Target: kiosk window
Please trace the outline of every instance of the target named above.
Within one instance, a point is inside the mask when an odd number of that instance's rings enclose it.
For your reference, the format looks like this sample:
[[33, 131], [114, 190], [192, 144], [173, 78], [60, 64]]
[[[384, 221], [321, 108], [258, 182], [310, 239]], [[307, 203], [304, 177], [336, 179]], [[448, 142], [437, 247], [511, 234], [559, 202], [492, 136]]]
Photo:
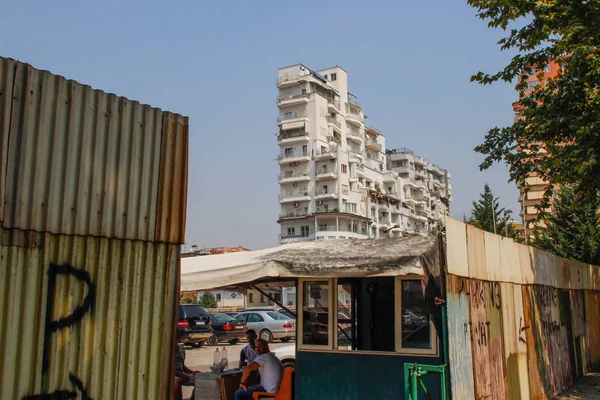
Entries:
[[305, 281], [303, 284], [303, 302], [302, 307], [303, 313], [302, 340], [302, 344], [307, 345], [318, 345], [329, 346], [329, 314], [328, 310], [329, 302], [329, 281]]

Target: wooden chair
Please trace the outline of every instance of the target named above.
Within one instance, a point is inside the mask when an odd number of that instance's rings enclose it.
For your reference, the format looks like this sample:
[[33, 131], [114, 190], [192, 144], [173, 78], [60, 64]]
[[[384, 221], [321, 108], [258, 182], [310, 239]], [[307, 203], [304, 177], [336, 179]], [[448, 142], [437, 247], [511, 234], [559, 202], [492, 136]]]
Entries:
[[279, 391], [278, 393], [256, 392], [252, 395], [254, 400], [266, 399], [283, 400], [292, 400], [294, 397], [294, 379], [295, 367], [289, 367], [284, 369], [284, 371]]

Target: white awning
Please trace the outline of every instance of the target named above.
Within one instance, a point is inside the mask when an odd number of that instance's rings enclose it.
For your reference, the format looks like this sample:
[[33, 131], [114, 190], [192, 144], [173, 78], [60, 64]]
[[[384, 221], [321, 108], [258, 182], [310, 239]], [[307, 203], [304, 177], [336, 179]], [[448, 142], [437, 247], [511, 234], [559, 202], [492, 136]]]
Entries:
[[304, 129], [305, 125], [305, 121], [297, 121], [293, 122], [283, 122], [282, 125], [281, 129], [285, 131], [286, 130], [295, 130]]
[[251, 282], [264, 278], [339, 277], [395, 276], [413, 274], [424, 275], [424, 267], [435, 276], [439, 275], [438, 256], [438, 246], [436, 238], [431, 236], [411, 236], [400, 238], [368, 239], [349, 239], [292, 243], [272, 248], [254, 251], [182, 258], [181, 263], [181, 290], [203, 290], [237, 285]]

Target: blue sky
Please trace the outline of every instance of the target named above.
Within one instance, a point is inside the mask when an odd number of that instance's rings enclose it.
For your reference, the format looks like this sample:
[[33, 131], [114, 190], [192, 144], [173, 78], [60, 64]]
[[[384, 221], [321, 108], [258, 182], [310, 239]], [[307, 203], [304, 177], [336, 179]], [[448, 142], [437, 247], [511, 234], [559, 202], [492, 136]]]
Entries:
[[488, 181], [503, 206], [518, 212], [518, 192], [502, 165], [480, 173], [478, 166], [483, 157], [473, 152], [489, 128], [511, 124], [513, 116], [511, 104], [517, 97], [511, 85], [482, 86], [469, 82], [470, 76], [480, 70], [493, 73], [504, 66], [511, 54], [501, 52], [496, 44], [502, 32], [489, 30], [465, 1], [450, 0], [369, 2], [341, 1], [287, 3], [274, 1], [172, 1], [139, 1], [4, 2], [0, 16], [0, 54], [102, 89], [190, 117], [190, 154], [187, 228], [186, 243], [209, 247], [242, 245], [254, 249], [278, 244], [278, 176], [276, 130], [276, 68], [300, 62], [315, 70], [338, 65], [349, 71], [349, 90], [358, 96], [371, 123], [386, 135], [388, 148], [406, 147], [452, 173], [453, 195], [450, 214], [461, 219]]

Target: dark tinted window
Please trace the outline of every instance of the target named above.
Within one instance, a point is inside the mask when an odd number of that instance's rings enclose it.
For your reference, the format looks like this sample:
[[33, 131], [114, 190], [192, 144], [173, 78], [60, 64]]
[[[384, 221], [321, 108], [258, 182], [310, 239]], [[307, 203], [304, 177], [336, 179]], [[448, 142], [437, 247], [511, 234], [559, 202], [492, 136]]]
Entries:
[[257, 314], [254, 313], [249, 315], [248, 322], [260, 322], [264, 321], [263, 317], [258, 314]]
[[212, 319], [218, 323], [225, 323], [229, 322], [233, 320], [233, 318], [226, 314], [222, 313], [214, 313], [212, 314], [211, 315], [211, 319]]
[[285, 320], [289, 319], [288, 317], [280, 313], [276, 312], [267, 312], [267, 316], [268, 315], [275, 320]]
[[246, 321], [247, 317], [247, 314], [238, 314], [237, 316], [236, 314], [235, 320], [242, 321]]
[[179, 317], [190, 318], [208, 317], [208, 313], [204, 310], [202, 306], [196, 305], [188, 305], [184, 306], [180, 306], [183, 311]]

